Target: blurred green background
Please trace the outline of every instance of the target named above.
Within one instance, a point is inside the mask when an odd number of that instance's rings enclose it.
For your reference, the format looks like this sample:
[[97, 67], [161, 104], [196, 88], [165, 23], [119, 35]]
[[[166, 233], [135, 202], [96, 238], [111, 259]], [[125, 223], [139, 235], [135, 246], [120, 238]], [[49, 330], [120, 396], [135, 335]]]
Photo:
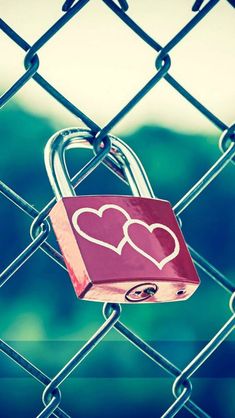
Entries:
[[[68, 275], [40, 250], [1, 288], [1, 333], [2, 337], [50, 376], [54, 375], [76, 352], [103, 322], [102, 304], [77, 300]], [[113, 330], [62, 386], [63, 398], [62, 405], [73, 417], [128, 416], [140, 416], [159, 417], [174, 399], [171, 390], [173, 379], [139, 352]], [[189, 301], [177, 303], [123, 307], [122, 321], [182, 369], [219, 329], [231, 314], [228, 305], [230, 295], [199, 270], [202, 285]], [[169, 130], [159, 126], [142, 126], [135, 131], [120, 135], [137, 153], [145, 167], [157, 197], [170, 200], [172, 204], [179, 200], [221, 154], [217, 145], [219, 135], [202, 135]], [[51, 133], [66, 126], [61, 122], [40, 117], [30, 113], [16, 104], [9, 104], [0, 113], [0, 134], [2, 141], [0, 159], [1, 179], [37, 208], [41, 209], [52, 196], [43, 161], [43, 149]], [[232, 209], [235, 200], [234, 179], [234, 166], [230, 164], [223, 172], [182, 215], [183, 231], [188, 243], [232, 279], [234, 272], [233, 258], [235, 222]], [[235, 409], [234, 394], [235, 366], [231, 356], [234, 349], [234, 337], [230, 337], [201, 368], [192, 379], [193, 385], [193, 397], [211, 416], [233, 418]], [[14, 416], [31, 417], [40, 411], [42, 387], [5, 356], [1, 356], [1, 417], [5, 418]], [[29, 229], [31, 220], [1, 194], [1, 215], [0, 264], [2, 270], [21, 252], [30, 241]], [[104, 167], [100, 168], [77, 188], [77, 194], [121, 193], [130, 194], [129, 189]], [[90, 151], [68, 152], [68, 161], [71, 174], [76, 172], [91, 156]], [[178, 416], [185, 417], [190, 416], [187, 412], [181, 411]], [[54, 242], [52, 232], [50, 240]]]

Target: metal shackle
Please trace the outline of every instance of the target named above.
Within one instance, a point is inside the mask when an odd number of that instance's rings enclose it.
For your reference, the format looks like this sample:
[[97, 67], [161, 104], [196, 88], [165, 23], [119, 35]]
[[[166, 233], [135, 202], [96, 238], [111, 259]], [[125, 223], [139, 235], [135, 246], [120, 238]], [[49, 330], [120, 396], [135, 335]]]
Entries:
[[[46, 168], [50, 183], [57, 200], [59, 200], [64, 197], [68, 197], [77, 196], [72, 186], [65, 159], [65, 151], [72, 148], [76, 148], [93, 149], [92, 140], [94, 137], [89, 129], [77, 128], [74, 127], [61, 130], [54, 134], [49, 140], [46, 146], [44, 155]], [[112, 135], [107, 135], [111, 141], [111, 148], [107, 158], [110, 160], [108, 166], [114, 173], [117, 172], [117, 165], [123, 171], [123, 176], [127, 181], [131, 189], [133, 196], [147, 197], [154, 198], [154, 194], [145, 171], [139, 159], [132, 149], [120, 139]]]

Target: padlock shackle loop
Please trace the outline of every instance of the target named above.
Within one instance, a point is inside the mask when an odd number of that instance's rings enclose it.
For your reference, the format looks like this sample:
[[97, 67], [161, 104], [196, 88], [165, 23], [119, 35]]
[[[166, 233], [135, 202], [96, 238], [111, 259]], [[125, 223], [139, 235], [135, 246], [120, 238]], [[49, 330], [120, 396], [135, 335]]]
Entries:
[[[76, 148], [93, 149], [92, 141], [94, 140], [94, 136], [89, 129], [81, 128], [67, 128], [58, 132], [51, 137], [46, 145], [44, 154], [46, 167], [50, 183], [57, 200], [63, 197], [68, 197], [77, 196], [72, 186], [65, 159], [65, 151], [72, 148]], [[122, 170], [123, 176], [127, 181], [131, 189], [134, 196], [149, 197], [154, 199], [154, 194], [144, 169], [138, 158], [132, 149], [120, 139], [112, 135], [107, 135], [111, 141], [111, 148], [108, 155], [108, 165], [104, 159], [105, 164], [116, 174]]]

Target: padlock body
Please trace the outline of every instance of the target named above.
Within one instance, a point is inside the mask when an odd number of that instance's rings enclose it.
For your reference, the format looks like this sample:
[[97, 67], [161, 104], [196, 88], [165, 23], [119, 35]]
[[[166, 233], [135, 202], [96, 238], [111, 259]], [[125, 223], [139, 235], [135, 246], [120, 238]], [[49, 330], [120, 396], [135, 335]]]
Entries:
[[198, 286], [200, 281], [170, 203], [164, 200], [129, 196], [112, 196], [92, 196], [66, 197], [57, 202], [50, 213], [51, 221], [77, 296], [89, 300], [125, 303], [146, 302], [160, 302], [184, 300], [191, 296]]

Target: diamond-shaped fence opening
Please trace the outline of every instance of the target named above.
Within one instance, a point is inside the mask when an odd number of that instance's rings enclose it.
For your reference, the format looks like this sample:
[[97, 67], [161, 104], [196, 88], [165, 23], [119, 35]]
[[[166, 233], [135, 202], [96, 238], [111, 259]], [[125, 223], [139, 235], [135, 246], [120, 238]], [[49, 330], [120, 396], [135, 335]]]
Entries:
[[[70, 101], [53, 83], [53, 77], [44, 78], [40, 73], [40, 55], [51, 41], [56, 45], [56, 34], [62, 36], [64, 27], [68, 36], [72, 18], [76, 19], [88, 5], [91, 11], [93, 2], [88, 0], [66, 1], [63, 5], [64, 13], [31, 45], [9, 22], [0, 19], [1, 34], [26, 53], [22, 73], [3, 93], [0, 99], [0, 106], [10, 103], [25, 86], [29, 87], [32, 79], [50, 97], [78, 119], [78, 124], [90, 128], [97, 141], [103, 141], [129, 113], [133, 115], [137, 106], [158, 85], [173, 88], [175, 93], [215, 128], [216, 134], [210, 146], [212, 155], [205, 157], [203, 135], [191, 152], [200, 155], [202, 167], [199, 177], [192, 158], [188, 166], [187, 135], [181, 137], [177, 134], [173, 142], [166, 130], [143, 128], [142, 144], [135, 141], [135, 135], [128, 134], [128, 141], [135, 148], [148, 146], [155, 147], [158, 160], [163, 162], [168, 147], [173, 163], [174, 157], [182, 166], [175, 178], [185, 183], [188, 170], [192, 170], [194, 180], [185, 193], [174, 205], [175, 214], [185, 219], [187, 240], [190, 240], [190, 221], [194, 237], [200, 234], [202, 253], [211, 245], [207, 259], [188, 243], [188, 247], [202, 280], [201, 288], [194, 297], [195, 304], [176, 304], [159, 306], [157, 314], [153, 305], [139, 306], [139, 317], [131, 307], [110, 303], [104, 304], [102, 320], [99, 304], [79, 303], [70, 295], [71, 285], [65, 284], [66, 268], [61, 254], [51, 244], [48, 210], [44, 190], [47, 179], [42, 179], [42, 186], [35, 180], [36, 193], [44, 207], [37, 207], [21, 194], [20, 184], [37, 175], [33, 168], [42, 163], [42, 137], [51, 135], [52, 127], [47, 121], [37, 133], [40, 139], [30, 137], [31, 128], [34, 133], [34, 119], [23, 114], [20, 125], [2, 123], [3, 150], [11, 128], [19, 131], [7, 150], [9, 156], [2, 167], [9, 167], [9, 173], [15, 172], [15, 188], [5, 180], [0, 182], [0, 190], [4, 199], [3, 214], [6, 219], [1, 239], [2, 251], [11, 256], [11, 241], [17, 241], [17, 255], [6, 264], [2, 261], [0, 278], [7, 299], [12, 292], [14, 299], [14, 279], [24, 281], [24, 272], [27, 277], [23, 291], [29, 290], [27, 302], [17, 303], [16, 317], [11, 303], [3, 302], [4, 328], [1, 346], [3, 356], [1, 377], [5, 382], [1, 404], [2, 416], [7, 417], [13, 393], [18, 405], [18, 415], [44, 417], [94, 416], [93, 393], [100, 411], [95, 414], [115, 414], [122, 403], [122, 414], [143, 416], [144, 411], [150, 416], [172, 417], [176, 415], [203, 417], [214, 416], [233, 417], [235, 409], [231, 386], [234, 381], [233, 343], [227, 339], [234, 329], [235, 320], [234, 305], [234, 283], [223, 273], [223, 261], [226, 257], [225, 243], [233, 240], [234, 226], [231, 206], [234, 201], [234, 194], [220, 193], [224, 200], [216, 202], [216, 189], [228, 188], [235, 156], [234, 123], [227, 124], [185, 87], [182, 81], [172, 76], [174, 65], [171, 60], [171, 52], [197, 27], [219, 6], [219, 0], [197, 1], [192, 5], [195, 15], [163, 45], [130, 17], [127, 1], [103, 0], [102, 7], [128, 31], [143, 42], [156, 55], [151, 76], [146, 78], [145, 84], [127, 100], [110, 120], [101, 126], [83, 109], [78, 96], [76, 101]], [[23, 249], [21, 243], [26, 240], [20, 238], [22, 225], [27, 228], [22, 220], [25, 216], [35, 220]], [[17, 232], [7, 236], [7, 223], [11, 221], [11, 212], [23, 211], [19, 215]], [[98, 101], [102, 107], [102, 97], [93, 97], [88, 80], [80, 79], [87, 89], [87, 108], [90, 101]], [[101, 175], [102, 183], [112, 182], [112, 175], [106, 176], [97, 169], [88, 180], [95, 184], [95, 176]], [[211, 195], [211, 208], [204, 197], [199, 203], [201, 193], [208, 191], [211, 182], [215, 190]], [[219, 270], [208, 259], [217, 248]], [[53, 313], [48, 315], [46, 310], [40, 319], [40, 309], [51, 302]], [[29, 387], [27, 375], [31, 376], [30, 401], [25, 405], [24, 397]], [[149, 170], [155, 169], [155, 153], [148, 157]], [[72, 57], [64, 77], [74, 77], [75, 71], [70, 72]], [[36, 381], [43, 385], [43, 408], [38, 396], [41, 392]], [[128, 382], [118, 386], [116, 381], [119, 376], [128, 378]], [[29, 135], [25, 138], [20, 129], [26, 123]], [[165, 178], [171, 171], [170, 162], [166, 159]], [[206, 326], [201, 336], [194, 330], [202, 324]], [[106, 86], [102, 86], [110, 100], [116, 101]], [[9, 335], [17, 331], [18, 341], [10, 341]], [[211, 241], [206, 240], [207, 228], [210, 232], [214, 225]], [[219, 157], [213, 149], [218, 143], [222, 152]], [[172, 197], [181, 195], [181, 191], [172, 189]], [[77, 400], [76, 409], [71, 401], [71, 392]], [[115, 169], [119, 180], [123, 180], [122, 171]], [[67, 329], [70, 323], [74, 323], [68, 339]], [[215, 380], [218, 374], [223, 379], [223, 390], [220, 382]], [[27, 335], [28, 342], [20, 342], [21, 335]], [[127, 400], [125, 394], [132, 384], [132, 389]], [[224, 270], [233, 272], [230, 262]], [[112, 82], [117, 84], [118, 68]], [[46, 256], [50, 256], [50, 264], [44, 264]], [[149, 135], [153, 144], [143, 140]], [[81, 57], [83, 66], [86, 66], [86, 58]], [[104, 155], [98, 163], [107, 162]], [[183, 328], [185, 337], [181, 338], [179, 334]], [[37, 282], [36, 286], [28, 285], [33, 280]], [[46, 329], [42, 322], [51, 322]], [[34, 159], [29, 158], [35, 148]], [[223, 227], [219, 229], [220, 215]], [[227, 249], [229, 259], [233, 252]], [[156, 14], [158, 6], [156, 1], [154, 8]], [[171, 386], [175, 400], [169, 392]], [[95, 75], [96, 62], [92, 63]], [[56, 72], [52, 65], [50, 73]], [[25, 152], [26, 147], [31, 148], [30, 152]], [[58, 273], [63, 268], [65, 275]], [[16, 378], [21, 377], [20, 386]], [[219, 349], [223, 342], [224, 351]], [[235, 1], [228, 1], [233, 7]], [[166, 186], [162, 180], [161, 189]], [[204, 69], [208, 63], [202, 62]], [[16, 289], [21, 289], [18, 281]], [[75, 180], [81, 180], [81, 174]], [[200, 232], [200, 223], [204, 229]]]

